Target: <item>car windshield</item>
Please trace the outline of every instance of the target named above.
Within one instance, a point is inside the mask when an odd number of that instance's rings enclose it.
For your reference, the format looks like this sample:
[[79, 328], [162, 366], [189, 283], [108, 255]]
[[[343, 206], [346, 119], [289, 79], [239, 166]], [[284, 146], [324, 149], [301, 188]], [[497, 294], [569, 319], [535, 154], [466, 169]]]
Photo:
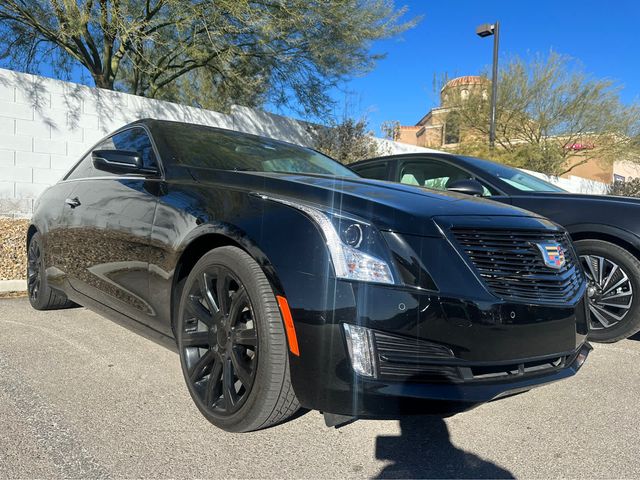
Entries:
[[489, 174], [500, 179], [511, 186], [521, 191], [550, 192], [566, 192], [565, 190], [546, 181], [525, 172], [519, 169], [496, 163], [491, 161], [468, 157], [463, 157], [466, 161], [483, 170]]
[[180, 164], [191, 167], [226, 170], [314, 174], [348, 177], [358, 177], [358, 175], [340, 163], [314, 150], [266, 138], [203, 126], [172, 124], [163, 129], [163, 137], [175, 154], [176, 160]]

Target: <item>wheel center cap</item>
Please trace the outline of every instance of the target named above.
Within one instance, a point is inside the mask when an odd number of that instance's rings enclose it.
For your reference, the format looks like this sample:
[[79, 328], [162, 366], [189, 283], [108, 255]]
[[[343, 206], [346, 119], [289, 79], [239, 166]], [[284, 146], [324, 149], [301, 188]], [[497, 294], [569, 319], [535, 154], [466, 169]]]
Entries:
[[590, 285], [587, 290], [587, 294], [590, 299], [594, 298], [597, 294], [597, 289], [595, 286], [591, 285]]
[[222, 321], [217, 327], [216, 338], [217, 343], [219, 347], [224, 350], [228, 344], [230, 337], [230, 331]]

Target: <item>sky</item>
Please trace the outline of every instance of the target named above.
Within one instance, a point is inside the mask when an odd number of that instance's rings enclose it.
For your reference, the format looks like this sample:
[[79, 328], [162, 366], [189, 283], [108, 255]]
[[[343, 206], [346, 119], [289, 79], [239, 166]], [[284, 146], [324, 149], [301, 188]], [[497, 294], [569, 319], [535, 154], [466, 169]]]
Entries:
[[373, 51], [387, 54], [374, 71], [362, 77], [351, 80], [345, 87], [346, 91], [337, 91], [333, 94], [339, 104], [335, 115], [366, 116], [370, 127], [376, 131], [384, 120], [396, 120], [407, 125], [415, 124], [430, 108], [438, 105], [439, 99], [434, 90], [434, 75], [438, 78], [478, 74], [490, 65], [492, 60], [493, 37], [481, 38], [475, 35], [476, 26], [485, 23], [500, 22], [500, 47], [499, 62], [504, 62], [516, 54], [524, 57], [538, 53], [547, 54], [550, 50], [571, 56], [582, 64], [584, 70], [595, 77], [611, 79], [624, 87], [621, 96], [624, 102], [640, 100], [640, 0], [604, 1], [582, 0], [551, 1], [461, 0], [396, 0], [396, 6], [408, 5], [408, 16], [424, 16], [419, 25], [403, 34], [401, 38], [377, 42], [373, 46]]

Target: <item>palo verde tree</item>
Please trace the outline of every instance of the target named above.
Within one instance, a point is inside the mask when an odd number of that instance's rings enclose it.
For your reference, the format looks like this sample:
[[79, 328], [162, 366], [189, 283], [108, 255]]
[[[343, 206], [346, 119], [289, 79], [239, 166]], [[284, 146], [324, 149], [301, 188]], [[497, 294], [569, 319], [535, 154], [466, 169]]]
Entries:
[[640, 108], [636, 105], [625, 105], [619, 98], [620, 87], [608, 80], [595, 79], [586, 74], [568, 57], [552, 53], [546, 58], [538, 57], [528, 63], [516, 57], [506, 65], [499, 74], [496, 128], [496, 147], [492, 152], [487, 146], [489, 130], [489, 97], [481, 90], [451, 92], [450, 106], [461, 135], [458, 152], [486, 157], [552, 175], [561, 175], [593, 159], [608, 162], [616, 160], [640, 161], [639, 135], [640, 131]]
[[330, 103], [328, 92], [347, 77], [369, 71], [381, 56], [370, 52], [372, 41], [395, 36], [413, 25], [416, 20], [403, 21], [406, 9], [396, 9], [392, 0], [351, 0], [327, 1], [285, 0], [1, 0], [0, 5], [0, 64], [34, 73], [53, 70], [62, 77], [80, 66], [87, 70], [98, 87], [210, 108], [223, 108], [232, 103], [256, 106], [269, 102], [275, 105], [294, 105], [307, 114], [316, 115], [322, 113]]

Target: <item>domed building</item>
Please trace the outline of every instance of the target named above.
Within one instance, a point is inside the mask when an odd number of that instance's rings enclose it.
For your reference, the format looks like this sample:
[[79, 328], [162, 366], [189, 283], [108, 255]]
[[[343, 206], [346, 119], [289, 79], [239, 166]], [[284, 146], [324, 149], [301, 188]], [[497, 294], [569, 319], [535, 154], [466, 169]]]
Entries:
[[453, 79], [447, 82], [442, 88], [440, 93], [441, 105], [443, 107], [449, 106], [451, 101], [458, 98], [465, 100], [472, 94], [480, 94], [484, 100], [488, 100], [491, 83], [487, 78], [479, 76], [461, 76]]
[[440, 92], [440, 106], [432, 109], [413, 126], [400, 126], [395, 140], [405, 143], [428, 148], [445, 148], [449, 146], [455, 146], [460, 140], [459, 128], [455, 123], [455, 116], [449, 115], [452, 111], [452, 105], [459, 101], [463, 101], [473, 95], [480, 95], [488, 101], [491, 82], [486, 77], [478, 76], [461, 76], [448, 81], [442, 88]]

